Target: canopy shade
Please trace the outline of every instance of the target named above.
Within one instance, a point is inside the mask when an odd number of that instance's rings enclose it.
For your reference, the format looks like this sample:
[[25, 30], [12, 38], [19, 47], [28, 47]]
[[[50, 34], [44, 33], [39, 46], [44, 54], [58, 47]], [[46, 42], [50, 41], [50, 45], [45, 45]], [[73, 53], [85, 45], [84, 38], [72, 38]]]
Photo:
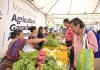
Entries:
[[[71, 19], [77, 17], [81, 18], [83, 20], [89, 20], [90, 23], [94, 21], [95, 22], [99, 22], [100, 18], [100, 9], [99, 4], [100, 6], [100, 0], [27, 0], [30, 2], [34, 5], [45, 14], [46, 14], [48, 18], [52, 19], [55, 23], [61, 23], [63, 22], [59, 22], [59, 21], [65, 19], [63, 18], [67, 18]], [[58, 22], [57, 21], [58, 19]]]

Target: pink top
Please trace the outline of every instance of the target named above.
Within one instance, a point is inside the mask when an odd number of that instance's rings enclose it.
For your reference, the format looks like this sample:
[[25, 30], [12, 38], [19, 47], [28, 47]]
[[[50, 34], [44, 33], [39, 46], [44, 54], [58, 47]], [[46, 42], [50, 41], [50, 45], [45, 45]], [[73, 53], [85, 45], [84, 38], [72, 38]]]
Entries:
[[[89, 47], [91, 50], [92, 48], [94, 52], [97, 52], [98, 51], [98, 47], [97, 40], [94, 33], [92, 33], [94, 32], [90, 30], [87, 34], [87, 38], [89, 43]], [[74, 35], [74, 44], [73, 42], [74, 48], [75, 60], [76, 61], [79, 50], [83, 49], [82, 48], [82, 36], [77, 36], [75, 33]]]
[[66, 41], [72, 41], [74, 34], [74, 33], [71, 28], [72, 27], [68, 27], [66, 31], [65, 37]]

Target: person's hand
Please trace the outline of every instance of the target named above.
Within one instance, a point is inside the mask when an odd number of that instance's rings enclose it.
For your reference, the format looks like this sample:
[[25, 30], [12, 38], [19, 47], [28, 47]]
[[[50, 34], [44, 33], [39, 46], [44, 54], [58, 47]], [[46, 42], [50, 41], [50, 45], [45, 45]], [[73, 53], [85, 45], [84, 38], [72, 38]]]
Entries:
[[47, 42], [48, 41], [47, 38], [44, 38], [44, 42]]
[[67, 47], [68, 50], [71, 50], [71, 47]]
[[45, 38], [48, 39], [47, 35]]
[[72, 48], [72, 46], [66, 48], [69, 50], [73, 49]]

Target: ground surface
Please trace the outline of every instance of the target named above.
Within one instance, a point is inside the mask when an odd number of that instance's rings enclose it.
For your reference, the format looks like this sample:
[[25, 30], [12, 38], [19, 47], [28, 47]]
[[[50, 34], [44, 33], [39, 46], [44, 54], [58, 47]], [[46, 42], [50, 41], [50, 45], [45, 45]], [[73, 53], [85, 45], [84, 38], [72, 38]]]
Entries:
[[100, 70], [100, 58], [95, 58], [95, 69], [93, 70]]

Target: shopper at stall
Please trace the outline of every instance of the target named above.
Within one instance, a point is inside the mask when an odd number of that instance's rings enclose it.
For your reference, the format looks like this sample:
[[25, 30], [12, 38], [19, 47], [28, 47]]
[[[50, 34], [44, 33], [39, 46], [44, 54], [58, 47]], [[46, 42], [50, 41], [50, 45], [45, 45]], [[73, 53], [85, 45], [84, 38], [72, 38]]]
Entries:
[[70, 47], [68, 46], [72, 46], [72, 42], [74, 34], [71, 28], [71, 25], [68, 19], [67, 18], [63, 20], [64, 26], [67, 27], [65, 37], [67, 46]]
[[[74, 55], [75, 53], [74, 61], [75, 67], [76, 65], [76, 61], [78, 54], [78, 53], [82, 48], [82, 40], [85, 29], [85, 25], [82, 20], [79, 19], [79, 18], [75, 18], [71, 20], [71, 26], [74, 33], [75, 33], [74, 38], [73, 44], [74, 46]], [[97, 40], [93, 32], [94, 31], [89, 30], [87, 34], [86, 33], [89, 45], [89, 48], [93, 50], [95, 52], [99, 51], [98, 50], [98, 47]]]
[[45, 30], [44, 35], [46, 38], [49, 34], [48, 29], [48, 27], [45, 27], [44, 30]]
[[28, 39], [23, 39], [24, 37], [24, 33], [20, 30], [16, 30], [12, 32], [11, 35], [11, 39], [13, 39], [9, 45], [9, 47], [6, 54], [6, 57], [4, 61], [1, 66], [0, 70], [7, 70], [7, 69], [11, 70], [12, 68], [12, 66], [14, 63], [15, 62], [18, 60], [19, 60], [19, 54], [23, 47], [28, 44], [38, 43], [42, 41], [47, 41], [47, 39], [46, 38], [36, 39], [30, 39], [26, 40]]
[[52, 33], [53, 32], [53, 28], [50, 28], [49, 33]]
[[[43, 35], [44, 30], [42, 26], [41, 25], [38, 29], [38, 32], [37, 37], [40, 38], [44, 38], [44, 33]], [[43, 44], [43, 42], [40, 42], [39, 45], [41, 48]]]
[[[30, 34], [28, 39], [37, 39], [38, 38], [36, 34], [37, 34], [37, 30], [36, 26], [33, 26], [27, 29], [30, 30], [31, 33]], [[34, 43], [31, 45], [33, 45], [35, 49], [39, 50], [40, 48], [40, 47], [38, 43]]]
[[70, 52], [71, 52], [69, 57], [70, 61], [70, 67], [73, 67], [74, 61], [74, 48], [72, 46], [72, 42], [74, 34], [74, 33], [71, 28], [71, 25], [68, 19], [67, 18], [63, 20], [64, 26], [68, 28], [66, 28], [65, 39], [66, 41], [65, 42], [67, 46], [68, 47], [69, 47]]
[[66, 29], [63, 28], [65, 27], [61, 26], [60, 31], [64, 36], [66, 32]]

